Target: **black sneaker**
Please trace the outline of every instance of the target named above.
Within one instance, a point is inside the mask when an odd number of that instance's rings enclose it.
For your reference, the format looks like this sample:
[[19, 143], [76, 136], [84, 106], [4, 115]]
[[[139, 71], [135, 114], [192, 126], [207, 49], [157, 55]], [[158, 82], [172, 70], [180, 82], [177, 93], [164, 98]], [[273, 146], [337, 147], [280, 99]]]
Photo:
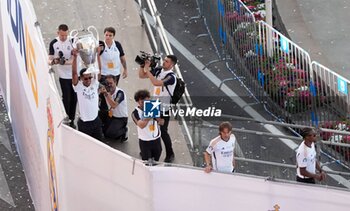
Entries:
[[122, 135], [121, 140], [121, 142], [126, 142], [128, 139], [128, 127], [126, 127], [126, 131], [124, 135]]
[[75, 126], [74, 121], [71, 121], [69, 124], [70, 127], [74, 129], [76, 129], [76, 124]]
[[174, 161], [175, 157], [175, 155], [173, 154], [169, 156], [166, 156], [165, 160], [164, 158], [164, 162], [171, 163]]
[[123, 137], [119, 140], [123, 143], [123, 142], [127, 142], [128, 138], [128, 137], [121, 136]]

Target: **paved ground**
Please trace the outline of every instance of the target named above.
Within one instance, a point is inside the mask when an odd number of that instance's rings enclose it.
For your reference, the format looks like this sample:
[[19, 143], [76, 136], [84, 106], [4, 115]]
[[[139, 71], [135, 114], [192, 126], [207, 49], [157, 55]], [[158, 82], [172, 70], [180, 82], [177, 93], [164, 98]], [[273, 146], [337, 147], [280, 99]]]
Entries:
[[350, 16], [349, 10], [350, 6], [350, 1], [308, 0], [289, 0], [275, 1], [280, 15], [287, 31], [292, 40], [310, 53], [311, 59], [316, 61], [328, 67], [332, 70], [340, 74], [350, 80], [350, 60], [348, 59], [350, 46], [350, 26], [348, 23]]

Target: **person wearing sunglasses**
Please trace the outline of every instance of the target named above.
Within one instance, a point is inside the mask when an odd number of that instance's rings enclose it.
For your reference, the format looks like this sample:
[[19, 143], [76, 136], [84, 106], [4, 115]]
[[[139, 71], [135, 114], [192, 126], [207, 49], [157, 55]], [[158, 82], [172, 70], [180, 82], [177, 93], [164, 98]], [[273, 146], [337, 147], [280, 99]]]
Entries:
[[307, 183], [315, 184], [315, 180], [321, 181], [325, 179], [327, 175], [323, 171], [317, 158], [315, 147], [315, 143], [317, 139], [316, 132], [313, 128], [303, 128], [300, 134], [303, 138], [303, 142], [300, 145], [297, 150], [296, 156], [297, 166], [297, 174], [296, 181], [300, 182]]
[[98, 112], [99, 108], [98, 106], [99, 100], [99, 82], [97, 77], [96, 79], [96, 73], [94, 76], [90, 73], [86, 73], [87, 68], [81, 69], [78, 77], [77, 66], [77, 59], [78, 51], [74, 49], [73, 52], [72, 75], [72, 83], [74, 91], [77, 93], [78, 105], [80, 117], [78, 121], [78, 130], [99, 140], [103, 139], [102, 138], [102, 125], [101, 121], [98, 116]]
[[127, 68], [126, 60], [124, 51], [120, 42], [114, 40], [116, 32], [115, 28], [111, 27], [104, 28], [104, 35], [105, 39], [103, 41], [99, 41], [99, 46], [100, 46], [98, 59], [99, 65], [101, 69], [101, 77], [100, 82], [104, 84], [105, 76], [110, 75], [114, 76], [117, 83], [118, 84], [121, 72], [121, 67], [123, 67], [122, 78], [126, 78], [128, 73]]

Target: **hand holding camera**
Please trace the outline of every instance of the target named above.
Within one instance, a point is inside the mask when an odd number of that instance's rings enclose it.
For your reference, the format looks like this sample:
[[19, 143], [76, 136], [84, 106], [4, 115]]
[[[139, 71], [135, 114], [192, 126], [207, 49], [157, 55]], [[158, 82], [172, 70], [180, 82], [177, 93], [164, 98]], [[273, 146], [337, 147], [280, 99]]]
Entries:
[[147, 60], [144, 61], [144, 71], [145, 73], [150, 70], [149, 69], [149, 68], [151, 64], [151, 61], [147, 59]]
[[155, 55], [151, 55], [150, 53], [147, 53], [143, 51], [139, 51], [141, 52], [141, 54], [136, 56], [135, 61], [138, 64], [143, 68], [145, 66], [146, 62], [149, 62], [149, 67], [153, 68], [156, 67], [157, 63], [160, 61], [160, 57]]
[[51, 63], [51, 65], [55, 65], [57, 64], [64, 65], [66, 61], [66, 60], [62, 51], [59, 51], [58, 54], [59, 58], [54, 58]]
[[105, 94], [107, 91], [105, 86], [101, 84], [99, 86], [99, 92], [103, 94]]
[[103, 94], [106, 98], [107, 97], [109, 92], [109, 88], [102, 84], [100, 84], [99, 89], [99, 93]]

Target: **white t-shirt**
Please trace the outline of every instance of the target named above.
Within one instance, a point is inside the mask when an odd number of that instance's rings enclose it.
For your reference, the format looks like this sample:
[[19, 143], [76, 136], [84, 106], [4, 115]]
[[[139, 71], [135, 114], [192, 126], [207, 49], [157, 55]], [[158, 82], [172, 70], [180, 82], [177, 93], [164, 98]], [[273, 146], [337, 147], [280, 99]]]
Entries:
[[84, 86], [81, 80], [79, 80], [78, 84], [75, 86], [73, 86], [74, 91], [77, 93], [78, 102], [80, 115], [81, 120], [85, 122], [94, 120], [97, 118], [98, 114], [99, 106], [98, 108], [99, 98], [98, 90], [99, 84], [98, 80], [97, 80], [93, 78], [89, 87]]
[[[113, 98], [114, 102], [117, 96], [118, 92], [121, 92], [122, 96], [122, 98], [117, 107], [113, 109], [112, 108], [113, 116], [115, 117], [119, 117], [117, 118], [124, 117], [128, 117], [127, 102], [124, 91], [121, 89], [117, 87], [116, 88], [116, 89], [112, 95], [112, 100]], [[108, 107], [110, 110], [111, 106], [108, 104], [108, 100], [107, 102]]]
[[[147, 125], [143, 128], [139, 128], [141, 127], [137, 126], [138, 135], [138, 138], [144, 141], [152, 141], [160, 137], [161, 135], [160, 127], [159, 127], [158, 123], [155, 119], [151, 119], [153, 120], [148, 121]], [[132, 114], [132, 118], [136, 125], [138, 120], [143, 120], [143, 112], [140, 108], [136, 107]]]
[[303, 178], [307, 178], [300, 174], [300, 167], [306, 167], [306, 170], [311, 173], [316, 173], [316, 152], [314, 143], [311, 144], [311, 147], [306, 146], [304, 142], [304, 140], [300, 145], [297, 150], [296, 156], [297, 166], [297, 176]]
[[[154, 86], [153, 97], [153, 98], [158, 99], [162, 102], [161, 107], [162, 105], [162, 110], [167, 111], [170, 109], [171, 95], [169, 94], [173, 94], [175, 89], [176, 83], [177, 82], [176, 79], [175, 74], [171, 74], [169, 78], [170, 79], [168, 83], [168, 81], [164, 81], [164, 86]], [[167, 70], [161, 69], [161, 71], [156, 77], [157, 80], [162, 80], [166, 78], [170, 73], [173, 73], [172, 68], [171, 70]], [[156, 72], [153, 73], [156, 74]], [[169, 83], [170, 81], [170, 85]]]
[[104, 43], [105, 48], [104, 49], [102, 54], [101, 55], [101, 74], [104, 75], [111, 75], [115, 76], [120, 75], [121, 63], [121, 62], [120, 58], [121, 54], [117, 46], [115, 41], [113, 41], [113, 43], [110, 48], [109, 48], [105, 42]]
[[[49, 55], [51, 55], [55, 58], [59, 58], [59, 51], [63, 52], [62, 53], [65, 58], [66, 62], [71, 58], [71, 52], [73, 48], [72, 43], [70, 37], [68, 37], [63, 43], [57, 36], [57, 38], [51, 41], [49, 47]], [[63, 79], [72, 79], [72, 66], [71, 64], [67, 64], [63, 65], [57, 64], [58, 65], [53, 65], [52, 68], [57, 72], [59, 77]]]
[[221, 137], [219, 136], [211, 140], [206, 150], [211, 156], [213, 169], [220, 172], [232, 173], [234, 169], [233, 163], [234, 157], [234, 150], [235, 146], [236, 138], [232, 133], [230, 137], [230, 138], [227, 142], [221, 139]]

